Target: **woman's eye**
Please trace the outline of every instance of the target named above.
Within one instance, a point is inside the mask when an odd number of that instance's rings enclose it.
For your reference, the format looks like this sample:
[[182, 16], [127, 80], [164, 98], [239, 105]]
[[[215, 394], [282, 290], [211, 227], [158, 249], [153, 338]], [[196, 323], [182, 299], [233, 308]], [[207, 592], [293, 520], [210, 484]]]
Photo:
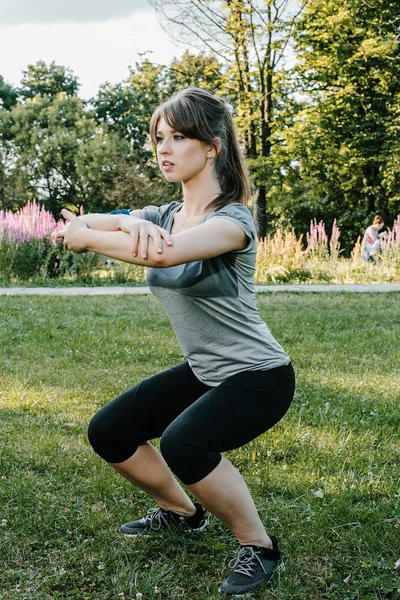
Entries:
[[163, 139], [162, 137], [158, 136], [156, 136], [156, 143], [158, 144], [162, 143]]
[[184, 139], [184, 136], [179, 134], [175, 134], [174, 136], [174, 140], [177, 141]]

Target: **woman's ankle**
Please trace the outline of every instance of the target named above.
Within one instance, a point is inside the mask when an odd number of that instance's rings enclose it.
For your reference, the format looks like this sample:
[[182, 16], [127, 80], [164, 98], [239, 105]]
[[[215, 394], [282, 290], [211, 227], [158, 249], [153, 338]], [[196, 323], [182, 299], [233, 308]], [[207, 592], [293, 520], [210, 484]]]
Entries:
[[162, 509], [174, 513], [184, 517], [188, 517], [192, 516], [197, 513], [197, 508], [196, 508], [193, 503], [192, 507], [188, 506], [183, 507], [175, 505], [161, 506]]
[[273, 544], [271, 538], [266, 534], [265, 536], [259, 537], [248, 537], [238, 540], [241, 546], [254, 546], [261, 547], [273, 550]]

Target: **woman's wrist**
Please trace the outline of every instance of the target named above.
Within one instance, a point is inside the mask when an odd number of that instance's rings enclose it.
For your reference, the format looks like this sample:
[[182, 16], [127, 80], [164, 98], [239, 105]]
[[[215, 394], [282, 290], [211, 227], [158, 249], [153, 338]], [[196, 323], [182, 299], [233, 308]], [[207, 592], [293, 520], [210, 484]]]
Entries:
[[119, 230], [127, 232], [130, 225], [139, 223], [140, 222], [144, 221], [144, 219], [137, 217], [129, 215], [125, 215], [121, 214], [123, 215], [119, 215]]
[[89, 213], [84, 215], [80, 215], [78, 219], [86, 224], [87, 227], [93, 230], [108, 231], [116, 231], [120, 228], [119, 225], [119, 219], [124, 215], [97, 213]]

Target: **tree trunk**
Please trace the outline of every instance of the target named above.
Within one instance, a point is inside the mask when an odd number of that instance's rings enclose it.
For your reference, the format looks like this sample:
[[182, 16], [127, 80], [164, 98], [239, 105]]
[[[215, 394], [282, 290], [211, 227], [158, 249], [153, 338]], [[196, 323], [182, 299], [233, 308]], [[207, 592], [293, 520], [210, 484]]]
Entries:
[[376, 212], [376, 193], [374, 190], [378, 189], [380, 183], [378, 179], [378, 167], [374, 164], [366, 164], [363, 169], [364, 197], [366, 215]]
[[[264, 62], [259, 64], [259, 85], [261, 98], [258, 107], [260, 123], [259, 132], [259, 152], [261, 157], [269, 157], [271, 153], [272, 145], [271, 141], [272, 131], [271, 127], [272, 117], [273, 77], [272, 79], [273, 67], [272, 58], [273, 54], [272, 35], [272, 28], [269, 29], [268, 40]], [[267, 188], [266, 182], [259, 185], [256, 196], [254, 208], [254, 218], [256, 225], [257, 237], [261, 239], [265, 238], [267, 234], [268, 221], [267, 216]], [[273, 24], [271, 6], [269, 5], [267, 11], [269, 25]]]
[[374, 194], [369, 193], [365, 193], [365, 206], [366, 214], [368, 215], [375, 212], [376, 211], [375, 198]]
[[266, 202], [266, 187], [263, 185], [258, 187], [256, 194], [254, 208], [254, 217], [256, 228], [257, 238], [262, 239], [266, 237], [267, 227]]

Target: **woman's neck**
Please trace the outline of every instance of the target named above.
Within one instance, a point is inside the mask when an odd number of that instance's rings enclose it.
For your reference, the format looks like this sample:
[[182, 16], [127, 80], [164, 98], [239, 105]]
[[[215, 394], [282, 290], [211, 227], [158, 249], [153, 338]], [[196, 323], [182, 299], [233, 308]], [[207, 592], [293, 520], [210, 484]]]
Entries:
[[187, 218], [190, 218], [202, 215], [206, 212], [206, 207], [221, 193], [221, 189], [217, 180], [209, 180], [206, 184], [198, 185], [191, 185], [191, 182], [186, 183], [182, 181], [183, 202], [183, 206], [181, 210]]

